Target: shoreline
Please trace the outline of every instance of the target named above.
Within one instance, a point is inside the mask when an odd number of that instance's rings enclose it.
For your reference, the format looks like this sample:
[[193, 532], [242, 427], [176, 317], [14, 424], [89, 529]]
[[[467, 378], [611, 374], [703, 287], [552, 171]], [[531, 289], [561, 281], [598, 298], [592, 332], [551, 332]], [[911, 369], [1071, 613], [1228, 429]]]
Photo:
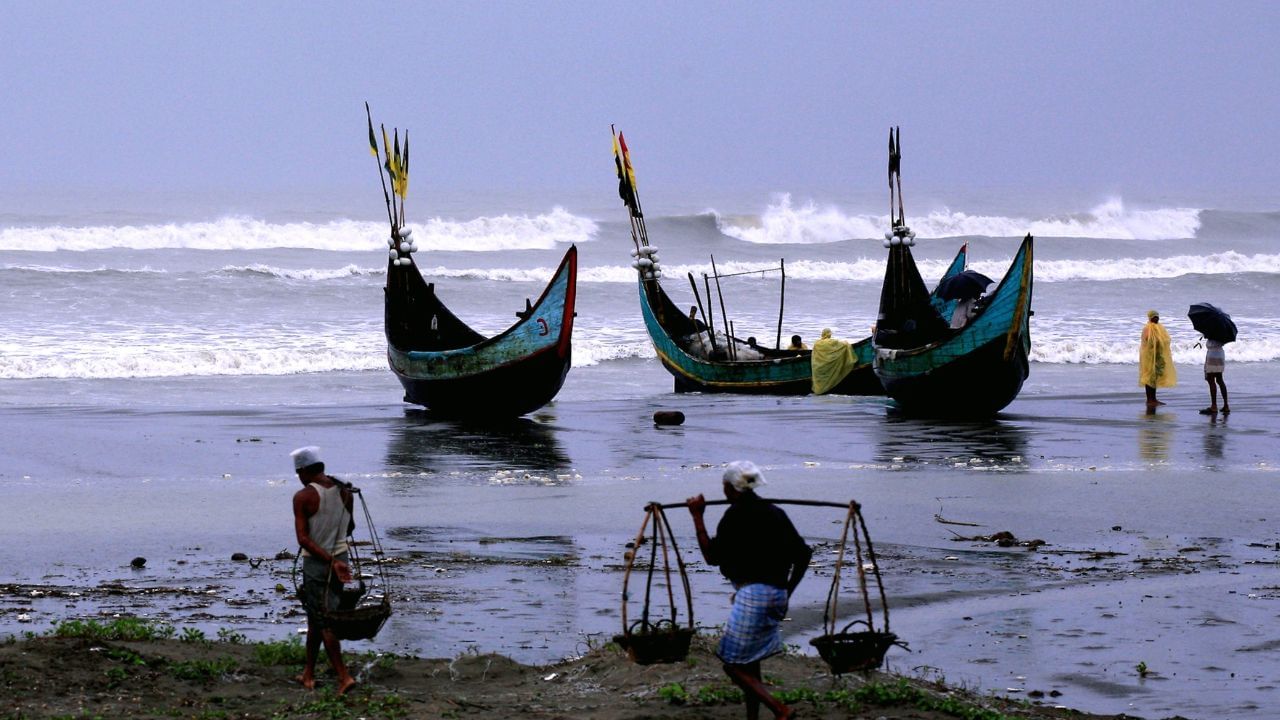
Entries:
[[[154, 632], [159, 626], [122, 619], [106, 623], [66, 624], [55, 635], [0, 641], [0, 680], [11, 696], [6, 718], [94, 717], [135, 718], [170, 716], [260, 718], [473, 718], [477, 720], [504, 720], [511, 717], [616, 720], [648, 718], [740, 718], [741, 695], [720, 671], [711, 638], [696, 636], [687, 659], [675, 663], [643, 666], [632, 663], [615, 644], [598, 646], [573, 659], [545, 665], [525, 665], [498, 654], [464, 652], [452, 658], [424, 658], [372, 653], [344, 653], [359, 684], [345, 697], [336, 697], [328, 668], [318, 674], [316, 691], [303, 690], [293, 679], [300, 668], [301, 646], [295, 641], [251, 643], [233, 633], [219, 633], [216, 640], [190, 632], [178, 636]], [[813, 657], [785, 654], [764, 660], [763, 671], [772, 691], [806, 718], [858, 718], [892, 720], [940, 720], [944, 718], [1056, 720], [1118, 718], [1078, 712], [1058, 703], [1051, 694], [1015, 700], [980, 694], [936, 679], [912, 678], [878, 671], [834, 676]]]

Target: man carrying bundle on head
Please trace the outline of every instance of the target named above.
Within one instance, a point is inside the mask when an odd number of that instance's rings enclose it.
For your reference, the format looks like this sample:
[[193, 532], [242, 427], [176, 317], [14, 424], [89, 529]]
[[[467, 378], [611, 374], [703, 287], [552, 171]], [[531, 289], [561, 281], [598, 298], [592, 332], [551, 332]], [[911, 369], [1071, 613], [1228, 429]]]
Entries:
[[714, 538], [709, 536], [704, 521], [705, 497], [698, 495], [687, 500], [703, 556], [708, 564], [719, 566], [722, 573], [734, 586], [732, 609], [717, 652], [727, 676], [743, 691], [748, 720], [758, 720], [760, 703], [765, 704], [777, 719], [793, 717], [792, 710], [768, 692], [762, 680], [760, 661], [783, 650], [779, 624], [786, 614], [790, 597], [806, 572], [812, 553], [784, 511], [756, 494], [755, 489], [765, 481], [754, 463], [743, 461], [731, 462], [723, 476], [723, 491], [730, 504], [720, 521]]
[[355, 525], [352, 513], [353, 497], [350, 489], [325, 473], [325, 465], [320, 459], [318, 446], [306, 446], [291, 452], [298, 478], [304, 487], [293, 496], [293, 510], [296, 538], [302, 549], [303, 578], [299, 596], [306, 612], [308, 628], [304, 671], [297, 679], [306, 689], [314, 689], [315, 665], [322, 642], [337, 679], [336, 695], [343, 695], [356, 684], [342, 660], [340, 641], [326, 621], [325, 611], [339, 608], [341, 584], [352, 581], [352, 571], [348, 563], [347, 540]]

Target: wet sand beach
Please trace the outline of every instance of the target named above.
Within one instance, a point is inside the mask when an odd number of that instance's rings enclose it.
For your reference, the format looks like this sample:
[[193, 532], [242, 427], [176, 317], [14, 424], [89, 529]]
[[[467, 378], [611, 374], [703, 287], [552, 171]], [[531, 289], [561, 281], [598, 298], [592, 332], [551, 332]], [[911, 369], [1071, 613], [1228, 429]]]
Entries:
[[[1227, 421], [1198, 416], [1192, 392], [1168, 395], [1171, 404], [1148, 416], [1133, 393], [1061, 396], [1042, 381], [993, 422], [940, 424], [896, 417], [881, 399], [670, 396], [560, 400], [526, 420], [494, 429], [442, 422], [398, 403], [174, 407], [144, 403], [4, 408], [3, 464], [8, 513], [21, 526], [20, 540], [0, 547], [0, 633], [40, 632], [62, 619], [137, 615], [213, 633], [228, 627], [258, 641], [290, 637], [304, 624], [291, 595], [291, 561], [276, 554], [294, 549], [287, 507], [297, 484], [286, 461], [289, 449], [308, 442], [323, 446], [333, 474], [361, 485], [390, 556], [395, 615], [375, 641], [353, 647], [449, 659], [464, 651], [499, 654], [537, 666], [582, 654], [620, 632], [621, 563], [648, 501], [675, 502], [695, 493], [717, 496], [722, 462], [749, 457], [766, 469], [766, 497], [861, 501], [883, 572], [893, 629], [913, 651], [890, 650], [886, 669], [1018, 698], [1043, 696], [1080, 710], [1154, 717], [1265, 717], [1273, 699], [1277, 549], [1274, 397], [1239, 396]], [[813, 571], [794, 597], [785, 641], [803, 651], [819, 632], [842, 513], [799, 507], [789, 513], [818, 550]], [[712, 634], [727, 612], [728, 584], [697, 557], [686, 513], [669, 513], [690, 567], [697, 625]], [[651, 414], [662, 407], [683, 409], [684, 426], [655, 428]], [[1043, 545], [1006, 547], [974, 538], [1002, 532]], [[857, 607], [853, 586], [846, 588], [844, 607]]]

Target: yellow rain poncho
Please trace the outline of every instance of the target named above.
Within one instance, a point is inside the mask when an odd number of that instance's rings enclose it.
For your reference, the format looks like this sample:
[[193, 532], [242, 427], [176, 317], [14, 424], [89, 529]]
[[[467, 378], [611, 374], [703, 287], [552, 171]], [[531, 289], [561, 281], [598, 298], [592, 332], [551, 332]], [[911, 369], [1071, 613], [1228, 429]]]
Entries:
[[856, 361], [849, 343], [831, 337], [831, 329], [824, 329], [820, 339], [814, 343], [811, 356], [812, 374], [812, 393], [821, 395], [829, 392], [839, 384], [854, 368]]
[[1149, 320], [1142, 332], [1140, 350], [1140, 385], [1161, 388], [1173, 387], [1176, 383], [1176, 369], [1172, 358], [1170, 337], [1164, 327], [1157, 322], [1159, 316], [1148, 312]]

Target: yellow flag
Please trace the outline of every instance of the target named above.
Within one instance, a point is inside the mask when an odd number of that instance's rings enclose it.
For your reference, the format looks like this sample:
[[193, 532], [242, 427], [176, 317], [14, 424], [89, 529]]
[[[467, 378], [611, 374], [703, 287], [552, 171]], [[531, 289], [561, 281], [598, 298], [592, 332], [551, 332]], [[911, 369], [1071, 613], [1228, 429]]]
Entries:
[[396, 191], [398, 179], [398, 164], [393, 155], [390, 139], [385, 130], [385, 126], [381, 126], [383, 138], [383, 146], [385, 151], [386, 159], [384, 166], [390, 176], [393, 194], [400, 194]]

